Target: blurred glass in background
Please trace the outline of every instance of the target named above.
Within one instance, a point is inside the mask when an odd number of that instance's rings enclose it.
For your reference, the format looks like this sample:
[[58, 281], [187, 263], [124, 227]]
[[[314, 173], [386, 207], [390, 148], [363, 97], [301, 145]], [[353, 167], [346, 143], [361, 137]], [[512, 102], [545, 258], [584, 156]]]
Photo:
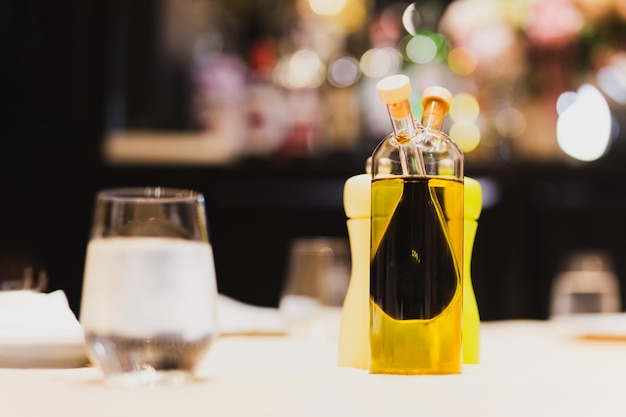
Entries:
[[614, 269], [612, 257], [606, 251], [588, 250], [571, 253], [567, 256], [563, 268], [554, 279], [552, 286], [552, 297], [550, 311], [551, 316], [555, 317], [572, 314], [587, 313], [616, 313], [621, 311], [620, 283]]

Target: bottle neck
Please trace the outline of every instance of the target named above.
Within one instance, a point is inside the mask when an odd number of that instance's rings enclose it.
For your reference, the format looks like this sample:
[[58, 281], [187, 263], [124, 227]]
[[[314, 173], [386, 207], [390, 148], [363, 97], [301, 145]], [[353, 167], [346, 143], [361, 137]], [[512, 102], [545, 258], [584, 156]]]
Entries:
[[430, 100], [425, 104], [422, 117], [421, 124], [425, 127], [429, 129], [436, 130], [441, 130], [445, 116], [447, 112], [447, 106], [443, 103], [437, 100]]
[[404, 100], [404, 101], [387, 105], [388, 112], [390, 117], [394, 134], [397, 140], [401, 143], [407, 142], [416, 135], [417, 129], [415, 121], [412, 113], [410, 104], [408, 100]]

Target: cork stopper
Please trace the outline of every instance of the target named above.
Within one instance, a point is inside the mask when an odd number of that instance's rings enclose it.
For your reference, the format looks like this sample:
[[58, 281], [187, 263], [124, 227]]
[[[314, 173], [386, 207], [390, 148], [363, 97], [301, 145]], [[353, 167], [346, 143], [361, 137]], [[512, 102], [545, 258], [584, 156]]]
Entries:
[[444, 119], [450, 108], [450, 105], [453, 97], [450, 91], [443, 87], [439, 86], [432, 86], [425, 89], [423, 93], [423, 97], [421, 103], [423, 108], [422, 125], [432, 129], [440, 130], [443, 124]]
[[382, 102], [388, 105], [397, 103], [409, 99], [412, 92], [410, 80], [408, 76], [401, 74], [389, 76], [384, 78], [378, 82], [376, 87], [380, 98]]
[[410, 80], [408, 76], [400, 74], [389, 76], [384, 78], [377, 83], [377, 91], [382, 102], [386, 104], [390, 115], [396, 119], [404, 119], [412, 114], [409, 99], [412, 93], [412, 90]]
[[430, 86], [424, 90], [422, 99], [421, 104], [425, 109], [429, 101], [435, 100], [439, 102], [443, 105], [444, 113], [448, 113], [450, 106], [453, 97], [451, 92], [447, 89], [443, 87], [439, 86]]

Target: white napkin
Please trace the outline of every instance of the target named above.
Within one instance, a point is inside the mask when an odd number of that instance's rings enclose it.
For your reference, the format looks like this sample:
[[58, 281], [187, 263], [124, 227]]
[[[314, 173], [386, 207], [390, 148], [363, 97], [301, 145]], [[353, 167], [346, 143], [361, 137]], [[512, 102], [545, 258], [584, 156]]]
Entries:
[[[80, 367], [87, 363], [83, 329], [79, 321], [71, 310], [65, 294], [61, 289], [47, 294], [26, 290], [0, 291], [0, 368], [50, 368]], [[219, 294], [217, 307], [218, 323], [222, 334], [283, 334], [285, 330], [283, 319], [277, 308], [261, 307], [243, 303]]]
[[[67, 298], [63, 291], [59, 290], [49, 293], [41, 293], [25, 290], [0, 292], [0, 344], [28, 344], [44, 342], [48, 344], [52, 341], [57, 343], [82, 341], [84, 336], [82, 327], [69, 306]], [[285, 321], [278, 308], [256, 306], [244, 303], [219, 293], [217, 308], [217, 314], [219, 327], [222, 334], [281, 334], [285, 332]]]
[[19, 290], [15, 291], [0, 291], [0, 343], [5, 344], [29, 344], [43, 342], [54, 342], [58, 343], [83, 341], [83, 330], [78, 320], [70, 308], [65, 293], [61, 290], [57, 290], [50, 293], [42, 293], [26, 290]]
[[79, 322], [69, 306], [65, 293], [60, 290], [49, 293], [41, 293], [29, 290], [18, 290], [14, 291], [0, 291], [0, 368], [70, 368], [84, 366], [88, 361], [86, 355], [83, 330]]
[[217, 313], [218, 322], [221, 333], [226, 335], [231, 334], [283, 334], [286, 330], [284, 318], [278, 308], [256, 306], [241, 302], [219, 293]]

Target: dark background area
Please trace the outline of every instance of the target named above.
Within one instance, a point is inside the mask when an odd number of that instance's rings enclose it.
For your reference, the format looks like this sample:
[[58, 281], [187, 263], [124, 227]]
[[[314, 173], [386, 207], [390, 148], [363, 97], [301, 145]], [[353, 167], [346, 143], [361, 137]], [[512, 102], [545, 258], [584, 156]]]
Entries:
[[[373, 141], [364, 139], [362, 148], [287, 161], [247, 157], [225, 166], [201, 167], [141, 166], [109, 166], [101, 158], [100, 146], [115, 113], [108, 107], [118, 94], [126, 94], [127, 120], [160, 123], [162, 128], [184, 128], [184, 93], [177, 69], [159, 66], [152, 35], [158, 11], [153, 1], [28, 1], [5, 1], [0, 6], [2, 107], [0, 129], [0, 261], [7, 272], [13, 264], [32, 264], [49, 272], [49, 290], [64, 289], [75, 312], [79, 311], [83, 264], [94, 196], [99, 189], [116, 186], [153, 185], [195, 188], [205, 193], [210, 237], [213, 242], [219, 291], [257, 305], [277, 305], [284, 278], [289, 245], [293, 238], [307, 236], [347, 236], [342, 198], [344, 180], [362, 171]], [[533, 164], [508, 162], [490, 166], [466, 166], [466, 174], [495, 184], [499, 197], [481, 213], [471, 272], [483, 320], [514, 318], [547, 318], [551, 281], [561, 267], [561, 259], [575, 249], [604, 249], [614, 257], [616, 271], [622, 282], [622, 299], [624, 299], [626, 264], [623, 235], [626, 230], [626, 174], [620, 136], [611, 158], [583, 165], [556, 163]]]

